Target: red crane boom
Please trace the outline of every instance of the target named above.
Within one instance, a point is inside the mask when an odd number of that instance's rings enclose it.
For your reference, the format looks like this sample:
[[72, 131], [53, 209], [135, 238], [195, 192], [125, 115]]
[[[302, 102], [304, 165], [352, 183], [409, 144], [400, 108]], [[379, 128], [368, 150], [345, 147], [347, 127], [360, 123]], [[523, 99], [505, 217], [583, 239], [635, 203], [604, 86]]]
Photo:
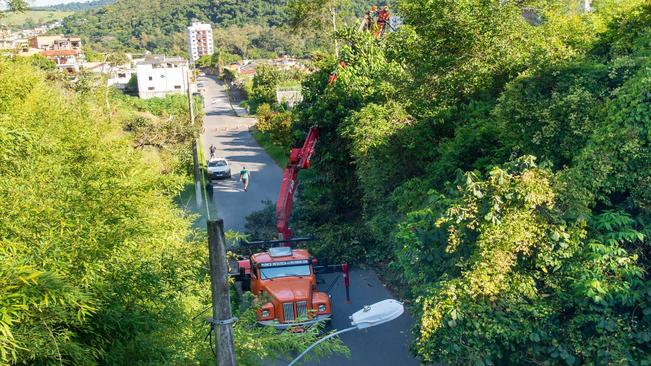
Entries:
[[[293, 207], [293, 198], [296, 187], [298, 170], [303, 169], [307, 169], [310, 165], [310, 160], [314, 152], [315, 146], [319, 136], [318, 128], [312, 127], [309, 131], [303, 146], [300, 148], [293, 148], [290, 153], [289, 160], [285, 168], [278, 198], [275, 209], [276, 213], [277, 231], [281, 240], [288, 240], [292, 238], [292, 231], [289, 227], [289, 222]], [[289, 241], [284, 245], [290, 246]]]

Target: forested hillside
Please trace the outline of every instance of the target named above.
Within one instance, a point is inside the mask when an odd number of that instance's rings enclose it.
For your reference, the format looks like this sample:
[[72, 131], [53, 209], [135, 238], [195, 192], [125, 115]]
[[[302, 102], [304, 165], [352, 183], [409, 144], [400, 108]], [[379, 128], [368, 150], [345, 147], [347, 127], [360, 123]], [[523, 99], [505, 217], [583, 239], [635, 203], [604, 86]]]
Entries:
[[[73, 81], [53, 70], [55, 66], [41, 57], [0, 60], [0, 176], [0, 365], [214, 365], [211, 343], [206, 340], [210, 298], [205, 233], [191, 229], [192, 220], [173, 201], [188, 180], [186, 173], [192, 156], [190, 146], [198, 130], [188, 122], [186, 98], [178, 95], [144, 101], [108, 90], [92, 76], [81, 74]], [[234, 327], [235, 345], [239, 365], [256, 365], [271, 354], [282, 357], [307, 347], [318, 335], [315, 328], [303, 334], [278, 333], [272, 328], [255, 327], [255, 311], [250, 302], [234, 299], [234, 314], [240, 319]], [[319, 349], [320, 353], [342, 349], [338, 342]]]
[[32, 9], [46, 10], [67, 11], [79, 12], [80, 11], [86, 11], [90, 9], [98, 8], [104, 6], [109, 5], [115, 2], [115, 0], [93, 0], [86, 2], [73, 2], [53, 5], [41, 7], [33, 7]]
[[[304, 102], [294, 111], [293, 135], [298, 143], [309, 128], [318, 124], [321, 132], [311, 171], [305, 172], [296, 218], [302, 232], [317, 235], [321, 243], [317, 255], [350, 261], [378, 263], [412, 301], [417, 324], [415, 350], [425, 364], [476, 365], [507, 365], [648, 364], [651, 360], [651, 280], [649, 276], [651, 203], [651, 4], [646, 0], [593, 1], [593, 12], [583, 12], [579, 1], [557, 1], [399, 0], [399, 8], [406, 26], [378, 40], [353, 30], [340, 31], [342, 68], [333, 58], [322, 61], [320, 70], [303, 81]], [[330, 71], [337, 70], [337, 83], [326, 84]]]
[[[184, 54], [187, 50], [187, 27], [192, 19], [213, 23], [215, 45], [224, 51], [251, 58], [275, 56], [279, 53], [287, 53], [300, 56], [329, 44], [329, 40], [318, 34], [322, 30], [306, 29], [299, 32], [286, 29], [288, 17], [285, 11], [288, 0], [252, 0], [248, 1], [230, 0], [117, 0], [114, 4], [75, 15], [66, 19], [63, 26], [65, 33], [79, 35], [95, 48], [101, 50], [149, 51], [170, 54]], [[350, 6], [343, 8], [344, 14], [360, 14], [367, 7], [368, 1], [356, 0]]]

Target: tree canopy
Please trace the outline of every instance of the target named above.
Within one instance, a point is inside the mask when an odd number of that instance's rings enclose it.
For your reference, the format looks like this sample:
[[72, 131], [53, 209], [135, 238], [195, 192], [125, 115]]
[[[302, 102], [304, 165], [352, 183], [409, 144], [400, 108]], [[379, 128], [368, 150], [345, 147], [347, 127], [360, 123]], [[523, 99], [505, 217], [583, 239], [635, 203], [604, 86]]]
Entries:
[[[647, 1], [593, 1], [590, 14], [579, 1], [432, 1], [400, 0], [397, 7], [406, 24], [397, 31], [375, 40], [368, 34], [344, 29], [337, 34], [342, 45], [340, 60], [321, 59], [320, 68], [303, 82], [304, 102], [294, 110], [293, 134], [303, 136], [310, 126], [319, 126], [321, 135], [310, 172], [302, 173], [301, 199], [297, 201], [296, 229], [320, 237], [315, 253], [332, 259], [374, 263], [383, 268], [406, 297], [414, 301], [417, 340], [414, 349], [424, 363], [493, 365], [558, 364], [645, 364], [651, 361], [651, 282], [649, 276], [649, 158], [648, 140], [651, 51], [651, 7]], [[326, 75], [336, 69], [337, 81], [329, 86]]]
[[[105, 84], [82, 72], [72, 81], [55, 71], [39, 58], [0, 59], [0, 186], [0, 365], [40, 365], [63, 364], [86, 365], [214, 365], [210, 343], [205, 340], [209, 327], [205, 321], [210, 302], [206, 233], [192, 228], [192, 219], [174, 201], [188, 180], [192, 160], [190, 145], [198, 133], [197, 127], [189, 125], [185, 97], [179, 95], [143, 100], [122, 95], [116, 90], [109, 91], [107, 105]], [[239, 365], [257, 365], [272, 355], [286, 357], [305, 348], [319, 337], [318, 328], [299, 334], [256, 326], [255, 311], [259, 305], [250, 299], [239, 300], [233, 295], [234, 313], [240, 320], [234, 325], [235, 345]], [[345, 350], [337, 340], [321, 347], [316, 355]]]
[[[118, 0], [111, 4], [76, 14], [64, 20], [63, 29], [66, 34], [78, 35], [95, 48], [103, 51], [116, 50], [141, 52], [148, 51], [169, 54], [187, 54], [187, 28], [193, 19], [213, 24], [215, 48], [247, 58], [266, 58], [280, 54], [288, 54], [303, 56], [330, 43], [321, 39], [322, 28], [291, 30], [286, 27], [288, 18], [285, 8], [287, 1], [255, 0], [251, 1], [223, 0], [191, 0], [187, 1], [135, 0]], [[365, 7], [366, 1], [355, 0], [356, 8]]]

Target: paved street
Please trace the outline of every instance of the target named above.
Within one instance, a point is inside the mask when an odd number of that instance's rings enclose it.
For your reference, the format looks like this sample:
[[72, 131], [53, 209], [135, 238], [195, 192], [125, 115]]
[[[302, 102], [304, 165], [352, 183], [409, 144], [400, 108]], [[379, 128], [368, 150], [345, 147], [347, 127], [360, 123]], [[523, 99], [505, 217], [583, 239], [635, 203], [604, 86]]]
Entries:
[[[282, 171], [256, 142], [248, 131], [248, 127], [255, 123], [253, 118], [236, 117], [231, 107], [223, 85], [212, 78], [203, 82], [207, 88], [204, 94], [205, 117], [204, 122], [203, 145], [207, 157], [209, 145], [213, 144], [217, 149], [216, 155], [227, 158], [232, 164], [233, 178], [214, 182], [213, 201], [217, 208], [218, 216], [223, 218], [226, 229], [243, 230], [246, 215], [263, 207], [262, 200], [276, 201], [282, 176]], [[350, 359], [334, 356], [315, 362], [303, 363], [303, 365], [321, 366], [340, 365], [372, 366], [383, 365], [409, 366], [419, 364], [409, 353], [411, 319], [407, 313], [392, 322], [363, 331], [355, 331], [343, 334], [341, 338], [350, 349], [352, 354]], [[334, 314], [332, 325], [334, 329], [342, 329], [351, 325], [348, 316], [366, 305], [391, 297], [373, 271], [355, 269], [351, 273], [351, 304], [346, 304], [342, 275], [323, 275], [323, 283], [318, 286], [323, 290], [328, 288], [336, 281], [331, 291]], [[244, 164], [251, 172], [251, 180], [248, 191], [244, 192], [239, 181], [239, 171]]]
[[[258, 146], [247, 129], [256, 122], [254, 118], [247, 118], [237, 117], [232, 109], [222, 83], [211, 78], [203, 82], [207, 88], [204, 97], [204, 108], [206, 115], [204, 119], [204, 132], [202, 136], [205, 156], [209, 156], [208, 149], [212, 143], [217, 148], [216, 157], [226, 157], [232, 167], [232, 178], [213, 181], [213, 200], [217, 208], [218, 216], [224, 220], [225, 228], [240, 231], [244, 230], [245, 218], [249, 213], [261, 209], [265, 200], [276, 201], [282, 176], [282, 171], [262, 148]], [[245, 166], [250, 172], [249, 190], [245, 193], [239, 180], [239, 171]]]
[[[370, 366], [387, 365], [402, 366], [419, 365], [409, 352], [409, 346], [412, 338], [410, 331], [412, 320], [409, 314], [405, 313], [400, 317], [388, 323], [364, 330], [344, 333], [340, 336], [342, 340], [351, 350], [351, 358], [349, 359], [338, 355], [322, 359], [317, 362], [304, 363], [311, 366], [354, 365], [366, 365]], [[351, 285], [350, 290], [351, 304], [345, 303], [345, 289], [341, 275], [330, 292], [332, 303], [334, 308], [332, 324], [334, 329], [341, 329], [351, 326], [348, 316], [361, 309], [365, 305], [374, 303], [392, 297], [373, 271], [353, 269], [351, 273]], [[320, 290], [327, 290], [336, 278], [336, 274], [319, 276], [324, 279], [324, 283], [319, 285]]]

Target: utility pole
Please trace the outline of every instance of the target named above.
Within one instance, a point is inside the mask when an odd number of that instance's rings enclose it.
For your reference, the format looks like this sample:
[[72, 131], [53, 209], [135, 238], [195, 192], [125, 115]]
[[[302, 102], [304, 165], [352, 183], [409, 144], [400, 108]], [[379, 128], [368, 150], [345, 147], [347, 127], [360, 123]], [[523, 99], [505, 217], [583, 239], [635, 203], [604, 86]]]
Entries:
[[105, 102], [107, 111], [107, 115], [109, 124], [111, 124], [111, 113], [109, 99], [109, 83], [111, 76], [112, 72], [112, 68], [111, 63], [108, 62], [109, 55], [108, 52], [105, 56], [104, 65], [103, 64], [102, 69], [103, 71], [104, 67], [108, 65], [109, 69], [108, 70], [108, 75], [106, 81], [105, 98]]
[[236, 366], [236, 359], [235, 355], [232, 329], [232, 325], [237, 319], [232, 317], [230, 302], [230, 296], [228, 280], [228, 267], [226, 258], [223, 219], [208, 220], [208, 231], [211, 285], [213, 316], [211, 321], [216, 337], [216, 366]]
[[[196, 204], [197, 208], [200, 208], [202, 205], [202, 199], [201, 186], [199, 174], [198, 158], [197, 147], [197, 143], [196, 138], [193, 138], [192, 144], [194, 176]], [[188, 104], [190, 120], [190, 124], [194, 127], [195, 122], [193, 104], [193, 99], [190, 87], [191, 83], [190, 84], [191, 70], [188, 66], [187, 83], [187, 90]]]
[[330, 10], [332, 14], [333, 35], [334, 41], [335, 55], [337, 59], [338, 61], [339, 59], [339, 51], [338, 44], [336, 36], [337, 29], [336, 22], [336, 8], [332, 7]]

